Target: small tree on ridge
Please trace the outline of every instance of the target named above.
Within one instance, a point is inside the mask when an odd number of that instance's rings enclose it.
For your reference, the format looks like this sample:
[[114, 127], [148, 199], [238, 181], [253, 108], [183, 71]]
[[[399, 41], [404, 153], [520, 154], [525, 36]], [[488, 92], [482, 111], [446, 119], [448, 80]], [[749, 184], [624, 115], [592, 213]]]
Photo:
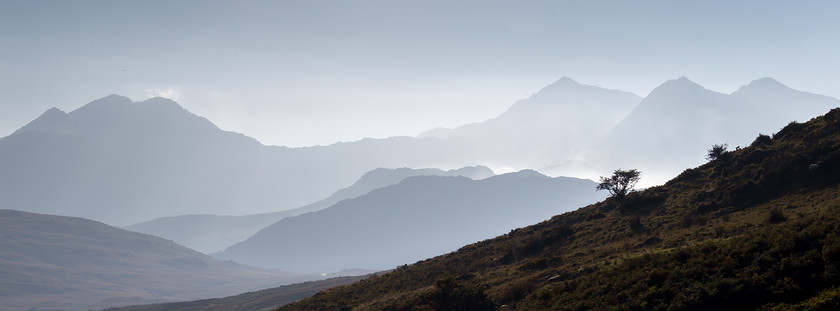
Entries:
[[597, 190], [606, 190], [620, 202], [624, 199], [625, 195], [633, 189], [635, 185], [640, 179], [641, 172], [635, 169], [626, 170], [616, 169], [611, 177], [600, 177], [600, 182], [596, 189]]
[[707, 154], [706, 159], [710, 161], [713, 161], [724, 156], [727, 152], [728, 144], [724, 143], [725, 144], [717, 144], [712, 146], [712, 148], [707, 150]]

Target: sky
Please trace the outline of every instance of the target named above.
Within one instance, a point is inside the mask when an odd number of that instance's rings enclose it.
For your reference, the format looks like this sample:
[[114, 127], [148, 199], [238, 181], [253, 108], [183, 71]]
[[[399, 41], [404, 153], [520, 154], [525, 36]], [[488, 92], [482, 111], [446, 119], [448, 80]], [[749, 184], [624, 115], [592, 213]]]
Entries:
[[839, 1], [367, 1], [0, 1], [0, 137], [8, 135], [53, 106], [69, 112], [93, 100], [117, 93], [139, 101], [155, 96], [168, 97], [225, 130], [243, 133], [265, 144], [298, 147], [420, 133], [438, 127], [452, 127], [495, 117], [515, 102], [566, 76], [584, 84], [629, 91], [642, 97], [667, 80], [685, 76], [707, 88], [727, 94], [757, 78], [772, 77], [795, 89], [840, 98], [840, 21]]

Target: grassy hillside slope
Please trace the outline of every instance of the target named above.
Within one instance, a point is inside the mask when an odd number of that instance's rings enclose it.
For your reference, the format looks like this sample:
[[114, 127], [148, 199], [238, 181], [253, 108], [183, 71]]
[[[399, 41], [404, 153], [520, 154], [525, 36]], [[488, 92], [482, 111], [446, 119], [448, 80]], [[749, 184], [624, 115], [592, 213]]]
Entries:
[[466, 246], [455, 252], [415, 263], [351, 285], [337, 287], [284, 307], [279, 310], [438, 310], [549, 309], [572, 310], [601, 309], [634, 310], [665, 310], [782, 309], [835, 310], [840, 302], [840, 139], [840, 109], [835, 109], [806, 123], [791, 123], [772, 136], [759, 135], [749, 147], [737, 149], [700, 167], [687, 170], [664, 185], [631, 194], [622, 202], [607, 200], [492, 239]]

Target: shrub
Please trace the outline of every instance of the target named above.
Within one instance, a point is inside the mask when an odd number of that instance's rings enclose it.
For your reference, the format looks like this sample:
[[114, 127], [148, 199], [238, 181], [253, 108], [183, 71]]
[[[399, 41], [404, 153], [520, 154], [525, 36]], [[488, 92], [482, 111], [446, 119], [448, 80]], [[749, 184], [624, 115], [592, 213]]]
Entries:
[[774, 224], [783, 222], [787, 219], [780, 207], [779, 209], [778, 207], [771, 209], [768, 216], [768, 222], [769, 222]]
[[706, 159], [710, 161], [713, 161], [722, 157], [727, 153], [728, 144], [724, 143], [725, 144], [717, 144], [712, 146], [712, 148], [707, 150], [707, 154]]
[[752, 142], [750, 146], [755, 147], [772, 144], [772, 140], [770, 136], [763, 134], [759, 134], [757, 138]]

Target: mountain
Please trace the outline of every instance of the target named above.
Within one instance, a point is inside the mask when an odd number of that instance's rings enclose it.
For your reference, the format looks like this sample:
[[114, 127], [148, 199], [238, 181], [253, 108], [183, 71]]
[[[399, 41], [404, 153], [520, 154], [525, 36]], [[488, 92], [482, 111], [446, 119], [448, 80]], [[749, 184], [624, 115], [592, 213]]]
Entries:
[[421, 138], [393, 137], [302, 148], [267, 147], [244, 135], [222, 131], [207, 120], [194, 115], [170, 100], [158, 98], [136, 103], [122, 96], [106, 96], [67, 114], [55, 108], [0, 141], [0, 194], [9, 208], [34, 212], [83, 217], [122, 226], [158, 218], [193, 214], [242, 215], [273, 213], [300, 207], [327, 197], [357, 180], [365, 173], [376, 168], [413, 167], [455, 168], [471, 165], [484, 165], [500, 171], [535, 169], [550, 175], [595, 179], [617, 168], [635, 168], [644, 172], [646, 186], [659, 184], [688, 167], [702, 163], [705, 152], [712, 144], [747, 145], [755, 132], [773, 133], [791, 120], [808, 120], [814, 114], [840, 105], [837, 99], [793, 90], [769, 78], [757, 80], [728, 95], [710, 91], [684, 78], [666, 82], [642, 100], [629, 93], [582, 85], [566, 77], [519, 102], [495, 119], [455, 129], [431, 132]]
[[818, 115], [815, 111], [826, 111], [840, 105], [840, 100], [792, 90], [769, 78], [757, 80], [730, 95], [708, 90], [684, 77], [674, 80], [670, 80], [655, 89], [624, 119], [602, 138], [596, 146], [582, 153], [578, 160], [585, 162], [603, 173], [616, 168], [637, 168], [643, 172], [651, 185], [660, 184], [684, 169], [701, 164], [708, 148], [715, 144], [727, 143], [731, 147], [748, 145], [756, 132], [769, 133], [775, 132], [792, 119], [805, 121]]
[[805, 123], [790, 123], [773, 136], [759, 135], [749, 146], [726, 153], [717, 159], [688, 170], [663, 185], [630, 194], [622, 201], [612, 198], [491, 239], [464, 246], [457, 251], [405, 266], [349, 286], [337, 287], [284, 307], [279, 310], [339, 310], [347, 308], [362, 310], [601, 310], [835, 310], [840, 303], [840, 225], [840, 107]]
[[754, 80], [750, 84], [743, 86], [731, 94], [734, 97], [753, 103], [773, 112], [778, 119], [771, 121], [776, 124], [785, 124], [792, 121], [801, 122], [806, 122], [812, 118], [820, 115], [830, 108], [837, 107], [840, 103], [837, 99], [831, 97], [795, 90], [769, 77]]
[[593, 143], [593, 139], [601, 136], [627, 115], [642, 100], [638, 96], [627, 92], [580, 84], [568, 77], [564, 77], [554, 83], [545, 87], [528, 98], [515, 103], [506, 111], [500, 115], [487, 121], [466, 125], [453, 129], [437, 129], [423, 133], [420, 137], [454, 138], [474, 142], [487, 156], [481, 160], [517, 167], [541, 167], [559, 158], [568, 158], [572, 153]]
[[12, 210], [0, 210], [0, 276], [0, 294], [3, 310], [50, 309], [86, 309], [130, 304], [215, 297], [320, 278], [316, 276], [296, 274], [272, 270], [261, 269], [216, 260], [208, 256], [156, 237], [127, 231], [86, 219], [38, 214]]
[[351, 186], [339, 190], [328, 198], [294, 209], [278, 212], [241, 216], [230, 216], [201, 214], [157, 218], [149, 221], [124, 227], [126, 230], [150, 234], [169, 239], [192, 249], [207, 253], [217, 252], [244, 240], [256, 233], [261, 229], [284, 218], [324, 209], [342, 200], [357, 197], [375, 189], [395, 184], [408, 177], [425, 175], [446, 176], [462, 176], [473, 179], [482, 179], [492, 176], [493, 172], [489, 168], [477, 166], [445, 171], [438, 169], [412, 169], [408, 168], [390, 169], [380, 168], [366, 173]]
[[521, 171], [478, 180], [463, 177], [419, 176], [407, 178], [395, 185], [377, 189], [357, 198], [341, 201], [326, 209], [280, 220], [250, 238], [212, 256], [253, 265], [279, 268], [291, 271], [319, 273], [351, 268], [389, 269], [401, 264], [412, 262], [455, 249], [459, 246], [497, 235], [519, 226], [539, 221], [570, 208], [601, 199], [605, 194], [595, 191], [596, 184], [592, 181], [572, 178], [551, 178], [532, 171]]
[[207, 120], [194, 115], [169, 99], [155, 98], [136, 103], [125, 97], [113, 95], [92, 102], [68, 114], [53, 108], [0, 142], [0, 195], [7, 207], [34, 212], [84, 217], [117, 225], [128, 225], [159, 217], [192, 214], [253, 214], [286, 210], [317, 201], [350, 184], [366, 172], [379, 167], [436, 167], [438, 158], [459, 161], [465, 147], [434, 139], [419, 139], [404, 137], [377, 140], [369, 139], [356, 142], [304, 148], [265, 147], [253, 139], [240, 134], [220, 130]]

